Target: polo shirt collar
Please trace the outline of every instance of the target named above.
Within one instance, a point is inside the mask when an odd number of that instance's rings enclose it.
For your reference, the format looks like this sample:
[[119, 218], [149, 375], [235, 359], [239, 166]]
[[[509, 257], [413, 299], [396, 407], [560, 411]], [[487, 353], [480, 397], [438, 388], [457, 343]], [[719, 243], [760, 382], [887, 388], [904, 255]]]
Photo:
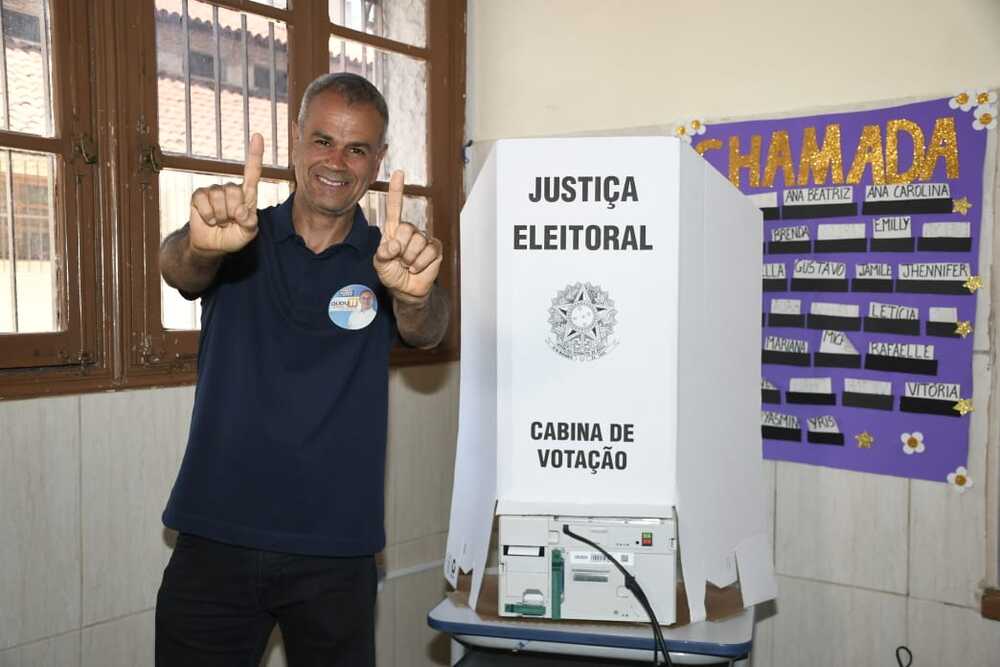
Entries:
[[[297, 236], [292, 221], [294, 192], [284, 202], [278, 206], [274, 220], [274, 230], [273, 239], [276, 244]], [[368, 222], [360, 206], [356, 204], [352, 225], [347, 235], [341, 243], [334, 246], [344, 244], [351, 246], [360, 251], [364, 250], [366, 243]]]

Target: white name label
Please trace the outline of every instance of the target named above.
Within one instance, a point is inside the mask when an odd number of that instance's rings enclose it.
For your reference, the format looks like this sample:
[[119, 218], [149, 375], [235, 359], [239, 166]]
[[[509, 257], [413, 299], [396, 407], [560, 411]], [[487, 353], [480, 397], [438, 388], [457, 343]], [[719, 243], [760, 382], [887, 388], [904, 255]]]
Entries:
[[862, 239], [866, 236], [865, 223], [842, 223], [840, 224], [822, 224], [817, 227], [817, 240], [825, 240]]
[[904, 391], [906, 397], [931, 399], [938, 400], [951, 400], [958, 401], [961, 397], [959, 384], [931, 382], [924, 383], [918, 382], [905, 382]]
[[811, 417], [807, 419], [808, 431], [815, 432], [838, 433], [839, 429], [838, 425], [834, 417], [829, 415], [825, 415], [823, 416]]
[[899, 279], [904, 280], [927, 280], [948, 281], [967, 280], [970, 276], [970, 265], [966, 263], [908, 263], [899, 265]]
[[771, 312], [776, 314], [793, 315], [801, 315], [801, 300], [793, 299], [771, 299]]
[[809, 241], [809, 230], [806, 225], [791, 227], [781, 227], [773, 229], [771, 233], [771, 238], [772, 242]]
[[892, 395], [892, 382], [875, 380], [864, 379], [844, 378], [844, 391], [851, 393], [873, 394], [880, 395]]
[[886, 217], [876, 218], [873, 222], [873, 239], [909, 238], [912, 236], [912, 224], [910, 216], [890, 216]]
[[870, 202], [933, 199], [951, 198], [949, 183], [911, 183], [909, 184], [885, 185], [867, 185], [865, 191], [865, 201]]
[[869, 342], [868, 353], [873, 355], [897, 357], [919, 360], [934, 360], [934, 345], [907, 343]]
[[892, 266], [887, 263], [864, 263], [855, 265], [855, 277], [861, 279], [868, 279], [891, 280], [893, 276]]
[[797, 417], [793, 415], [789, 415], [770, 411], [763, 411], [761, 414], [761, 424], [764, 426], [770, 426], [780, 428], [799, 429], [799, 421]]
[[843, 332], [832, 330], [824, 330], [822, 334], [820, 348], [820, 353], [847, 354], [857, 354], [857, 350], [853, 344]]
[[832, 379], [828, 377], [826, 378], [791, 378], [789, 381], [789, 390], [793, 392], [803, 393], [832, 394]]
[[783, 203], [786, 206], [853, 203], [853, 189], [850, 185], [833, 187], [786, 189], [783, 193]]
[[899, 319], [914, 320], [919, 319], [919, 309], [915, 307], [874, 302], [869, 302], [869, 318]]
[[846, 275], [846, 264], [842, 262], [824, 262], [807, 259], [800, 259], [795, 262], [793, 277], [796, 278], [819, 279], [843, 279]]
[[763, 279], [786, 279], [786, 269], [784, 263], [763, 263], [762, 274]]
[[804, 340], [779, 337], [775, 336], [768, 336], [765, 340], [764, 349], [768, 351], [801, 353], [802, 354], [808, 353], [808, 342]]

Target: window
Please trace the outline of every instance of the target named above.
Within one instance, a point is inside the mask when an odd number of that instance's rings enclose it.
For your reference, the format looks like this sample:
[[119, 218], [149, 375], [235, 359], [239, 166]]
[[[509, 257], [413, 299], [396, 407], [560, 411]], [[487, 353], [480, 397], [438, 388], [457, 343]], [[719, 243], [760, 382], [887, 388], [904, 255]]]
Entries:
[[[72, 0], [4, 0], [0, 16], [5, 60], [0, 62], [0, 393], [7, 397], [193, 382], [201, 306], [184, 300], [159, 279], [159, 240], [188, 220], [190, 192], [204, 184], [240, 179], [249, 133], [260, 132], [265, 138], [264, 182], [260, 190], [261, 206], [281, 202], [294, 187], [290, 165], [292, 123], [305, 85], [322, 72], [346, 69], [363, 73], [378, 85], [390, 104], [390, 149], [379, 180], [362, 202], [372, 224], [382, 223], [387, 174], [400, 167], [408, 173], [404, 216], [443, 239], [447, 253], [440, 280], [448, 289], [457, 286], [457, 220], [461, 197], [461, 145], [464, 120], [464, 0], [334, 0], [328, 3], [238, 0], [114, 0], [93, 5]], [[434, 351], [397, 350], [394, 363], [424, 363], [457, 357], [457, 316], [446, 342]]]
[[41, 40], [41, 16], [34, 14], [30, 14], [3, 8], [2, 16], [5, 28], [4, 33], [9, 38], [13, 38], [22, 40], [36, 44], [40, 44]]
[[[253, 90], [255, 94], [266, 96], [269, 94], [271, 83], [271, 70], [266, 66], [254, 65]], [[278, 99], [282, 101], [287, 101], [287, 91], [288, 79], [287, 72], [279, 70], [275, 72], [275, 92]]]
[[[13, 369], [56, 367], [85, 362], [96, 340], [96, 313], [81, 292], [81, 285], [94, 266], [81, 251], [88, 245], [79, 228], [93, 223], [92, 194], [93, 180], [77, 159], [70, 138], [91, 122], [88, 108], [71, 109], [65, 100], [86, 72], [76, 65], [86, 62], [84, 47], [70, 26], [50, 21], [54, 3], [49, 0], [19, 0], [0, 11], [2, 82], [0, 86], [0, 334], [3, 368]], [[80, 221], [80, 226], [65, 225], [71, 219]]]
[[194, 51], [191, 51], [189, 57], [189, 64], [191, 77], [205, 78], [210, 79], [214, 79], [214, 58], [210, 55]]

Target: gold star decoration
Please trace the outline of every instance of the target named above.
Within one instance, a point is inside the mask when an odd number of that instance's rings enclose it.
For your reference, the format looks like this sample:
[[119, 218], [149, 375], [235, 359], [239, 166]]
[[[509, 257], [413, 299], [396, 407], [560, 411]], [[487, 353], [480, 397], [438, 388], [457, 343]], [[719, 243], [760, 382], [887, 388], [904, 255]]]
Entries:
[[967, 214], [969, 210], [973, 205], [969, 201], [967, 197], [962, 197], [953, 201], [953, 213], [959, 213], [963, 215]]
[[973, 332], [973, 327], [969, 321], [959, 321], [956, 325], [955, 334], [959, 335], [963, 338], [966, 338], [969, 334]]
[[971, 400], [963, 398], [958, 401], [953, 407], [952, 409], [956, 411], [961, 415], [964, 416], [974, 410]]
[[982, 287], [982, 279], [978, 276], [973, 276], [966, 280], [963, 284], [964, 287], [969, 290], [970, 293], [974, 293]]
[[861, 433], [854, 436], [858, 443], [858, 447], [867, 449], [872, 447], [875, 440], [873, 436], [869, 432], [865, 431]]

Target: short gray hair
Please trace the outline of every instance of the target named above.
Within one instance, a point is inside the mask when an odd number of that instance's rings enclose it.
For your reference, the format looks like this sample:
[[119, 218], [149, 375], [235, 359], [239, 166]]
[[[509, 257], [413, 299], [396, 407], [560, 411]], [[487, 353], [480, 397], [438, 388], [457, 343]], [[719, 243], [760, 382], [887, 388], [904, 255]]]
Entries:
[[372, 83], [362, 76], [348, 72], [336, 72], [322, 75], [312, 81], [304, 92], [298, 112], [297, 122], [300, 133], [304, 127], [308, 108], [314, 97], [328, 91], [336, 92], [344, 98], [349, 105], [362, 104], [371, 104], [383, 119], [383, 129], [381, 137], [381, 143], [385, 143], [386, 136], [389, 120], [389, 113], [384, 97]]

